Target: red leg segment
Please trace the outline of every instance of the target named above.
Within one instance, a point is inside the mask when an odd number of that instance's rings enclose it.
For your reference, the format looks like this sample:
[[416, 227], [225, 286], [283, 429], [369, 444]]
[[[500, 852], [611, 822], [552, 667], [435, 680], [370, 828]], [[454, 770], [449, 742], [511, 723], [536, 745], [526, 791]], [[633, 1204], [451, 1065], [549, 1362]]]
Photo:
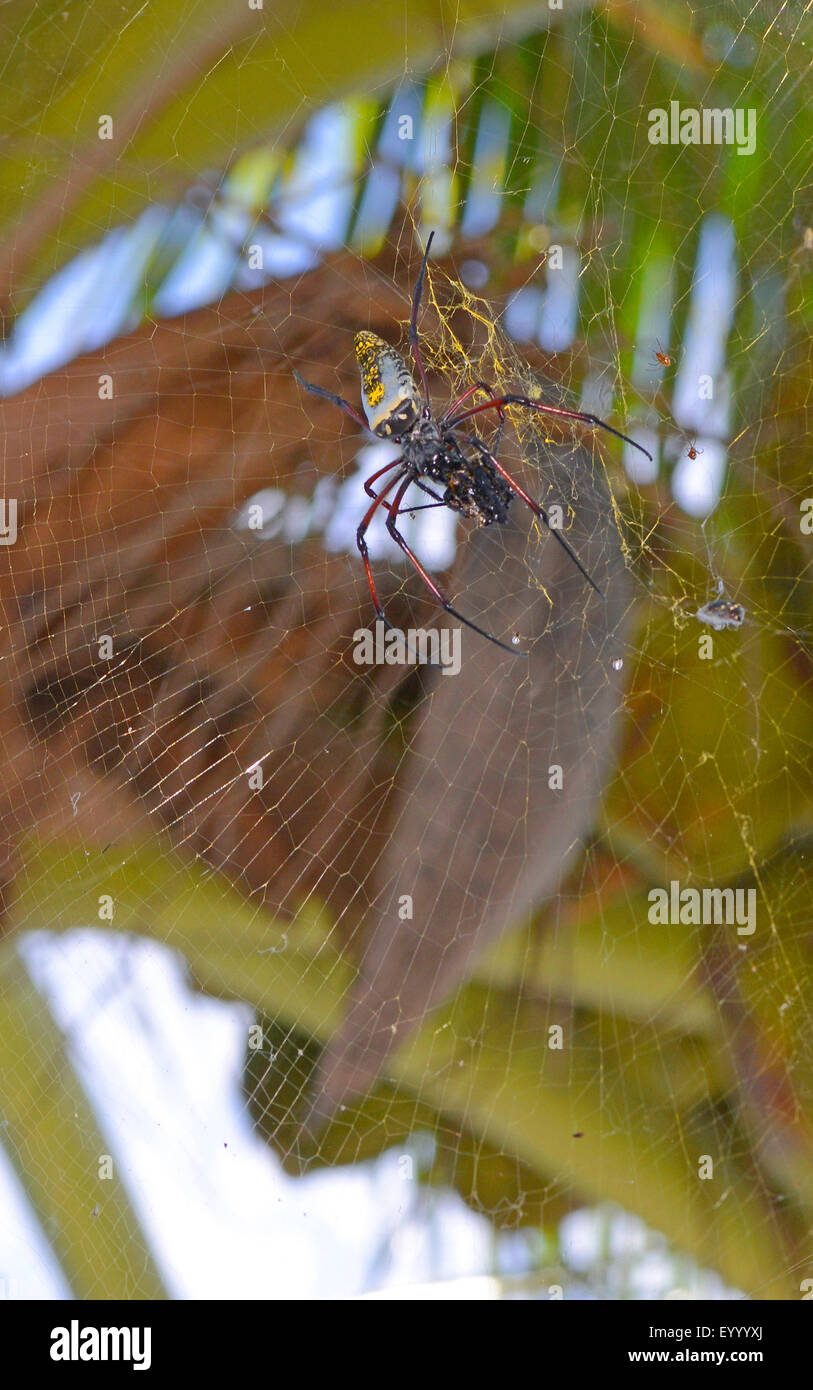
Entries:
[[389, 471], [402, 463], [402, 456], [400, 456], [392, 462], [384, 466], [364, 481], [364, 489], [368, 496], [372, 498], [376, 498], [380, 495], [375, 493], [371, 490], [374, 482]]
[[370, 564], [368, 548], [364, 537], [376, 511], [383, 504], [387, 509], [386, 496], [400, 480], [401, 476], [397, 475], [386, 484], [381, 493], [377, 495], [365, 515], [357, 530], [357, 545], [363, 561], [368, 584], [377, 616], [382, 620], [387, 628], [392, 627], [387, 619], [377, 594]]
[[[382, 505], [389, 511], [394, 504], [386, 501], [386, 494], [401, 481], [401, 475], [397, 474], [386, 485], [380, 494], [376, 495], [370, 507], [367, 511], [357, 531], [357, 544], [363, 560], [366, 577], [377, 616], [388, 630], [394, 630], [385, 613], [377, 594], [370, 564], [368, 548], [364, 536], [378, 507]], [[399, 497], [403, 495], [411, 480], [408, 474], [399, 491]], [[417, 654], [406, 642], [407, 651], [417, 659]], [[367, 481], [372, 482], [375, 476]]]
[[488, 383], [479, 380], [471, 386], [456, 400], [445, 411], [438, 422], [441, 428], [448, 424], [449, 419], [477, 390], [481, 390], [490, 396], [491, 402], [498, 411], [499, 419], [499, 425], [494, 450], [495, 454], [499, 449], [506, 417], [505, 412], [494, 390]]
[[401, 484], [392, 502], [384, 504], [390, 514], [386, 526], [390, 535], [412, 564], [442, 608], [459, 621], [499, 647], [513, 655], [527, 656], [527, 653], [518, 652], [514, 647], [508, 646], [466, 618], [452, 606], [418, 559], [396, 527], [395, 520], [406, 492], [412, 480], [408, 476]]
[[517, 405], [561, 418], [569, 419], [599, 427], [612, 434], [641, 452], [652, 462], [652, 455], [641, 445], [594, 415], [565, 409], [545, 404], [520, 395], [508, 394], [477, 405], [457, 416], [449, 422], [449, 428], [455, 429], [463, 421], [489, 409], [499, 409], [508, 405]]

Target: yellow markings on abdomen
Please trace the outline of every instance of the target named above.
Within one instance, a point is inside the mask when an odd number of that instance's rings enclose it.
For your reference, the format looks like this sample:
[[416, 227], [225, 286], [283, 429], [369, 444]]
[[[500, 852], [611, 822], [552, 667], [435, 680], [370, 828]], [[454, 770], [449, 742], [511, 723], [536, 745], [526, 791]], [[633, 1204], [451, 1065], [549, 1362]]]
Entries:
[[363, 407], [370, 429], [381, 437], [398, 435], [415, 424], [420, 408], [420, 398], [416, 384], [403, 358], [394, 347], [370, 331], [362, 331], [356, 335], [354, 343], [361, 379]]
[[354, 341], [355, 351], [360, 370], [363, 393], [366, 401], [374, 407], [380, 404], [384, 397], [385, 388], [381, 373], [382, 354], [391, 351], [386, 343], [376, 335], [368, 331], [362, 331], [357, 334]]

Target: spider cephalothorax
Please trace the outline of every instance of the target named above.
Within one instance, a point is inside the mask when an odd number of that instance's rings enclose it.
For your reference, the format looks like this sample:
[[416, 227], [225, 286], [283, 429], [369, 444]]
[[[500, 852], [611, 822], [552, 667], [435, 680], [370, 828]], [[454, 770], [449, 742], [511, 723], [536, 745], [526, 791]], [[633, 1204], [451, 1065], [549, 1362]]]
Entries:
[[[505, 523], [513, 495], [518, 496], [555, 536], [594, 591], [601, 593], [561, 533], [550, 525], [547, 514], [507, 472], [497, 458], [508, 404], [600, 426], [651, 458], [643, 447], [592, 415], [548, 405], [519, 394], [498, 395], [486, 382], [475, 381], [437, 418], [433, 417], [424, 365], [418, 342], [417, 320], [430, 245], [434, 234], [430, 234], [413, 296], [409, 340], [420, 380], [420, 387], [401, 356], [390, 344], [368, 330], [357, 333], [354, 346], [360, 372], [364, 418], [344, 399], [294, 376], [308, 392], [333, 402], [361, 426], [401, 447], [399, 456], [365, 480], [365, 492], [373, 499], [357, 530], [357, 540], [376, 613], [386, 626], [390, 626], [375, 588], [365, 536], [374, 515], [381, 506], [388, 514], [386, 529], [446, 611], [503, 649], [520, 654], [463, 616], [449, 602], [396, 528], [398, 515], [421, 509], [405, 502], [405, 494], [413, 484], [434, 500], [425, 506], [446, 506], [482, 526]], [[500, 419], [493, 449], [475, 433], [463, 433], [458, 427], [471, 417], [493, 408]], [[460, 410], [478, 391], [487, 396], [485, 402]], [[390, 474], [377, 493], [372, 484]]]

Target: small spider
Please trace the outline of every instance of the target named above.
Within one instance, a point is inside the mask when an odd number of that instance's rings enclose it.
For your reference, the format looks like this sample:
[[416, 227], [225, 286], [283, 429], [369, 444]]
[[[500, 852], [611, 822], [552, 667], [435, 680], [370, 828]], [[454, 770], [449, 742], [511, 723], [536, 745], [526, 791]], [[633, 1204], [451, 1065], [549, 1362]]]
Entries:
[[657, 342], [654, 355], [657, 361], [662, 365], [666, 367], [671, 367], [672, 363], [672, 357], [663, 351], [661, 344]]
[[696, 439], [689, 442], [689, 447], [687, 451], [687, 457], [691, 460], [696, 460], [699, 455], [704, 453], [703, 448], [697, 449]]
[[717, 632], [726, 629], [737, 629], [741, 627], [746, 615], [744, 607], [734, 603], [724, 595], [724, 588], [722, 580], [717, 581], [717, 597], [697, 610], [695, 615], [698, 620], [708, 625]]
[[[430, 233], [413, 295], [409, 339], [420, 382], [420, 389], [401, 354], [369, 330], [357, 333], [354, 346], [361, 377], [362, 398], [366, 421], [344, 398], [304, 381], [296, 371], [294, 377], [305, 390], [338, 406], [362, 428], [402, 446], [400, 455], [366, 479], [363, 487], [372, 501], [357, 530], [357, 540], [376, 614], [387, 628], [391, 627], [376, 591], [365, 536], [376, 512], [382, 507], [388, 514], [386, 529], [442, 607], [449, 614], [504, 650], [524, 656], [456, 611], [396, 528], [399, 514], [443, 505], [482, 526], [505, 523], [514, 493], [552, 533], [593, 589], [604, 597], [564, 537], [550, 523], [546, 513], [509, 474], [496, 457], [505, 420], [505, 407], [512, 405], [598, 426], [651, 457], [647, 450], [592, 414], [562, 409], [516, 394], [497, 395], [491, 386], [479, 380], [470, 386], [436, 419], [432, 414], [426, 372], [419, 346], [417, 324], [429, 252], [434, 234]], [[486, 410], [496, 410], [499, 421], [496, 442], [492, 451], [477, 434], [460, 431], [463, 422]], [[434, 500], [417, 507], [403, 502], [412, 483]], [[460, 410], [479, 390], [490, 398], [484, 402]], [[393, 475], [375, 492], [372, 485], [387, 474]]]

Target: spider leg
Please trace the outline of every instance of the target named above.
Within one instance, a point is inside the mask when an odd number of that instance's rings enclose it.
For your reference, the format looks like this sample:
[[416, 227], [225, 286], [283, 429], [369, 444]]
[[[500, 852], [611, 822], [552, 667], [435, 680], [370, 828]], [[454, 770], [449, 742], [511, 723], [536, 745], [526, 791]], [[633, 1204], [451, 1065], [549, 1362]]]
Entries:
[[413, 476], [412, 480], [415, 486], [435, 499], [432, 503], [413, 505], [405, 504], [400, 507], [397, 514], [411, 514], [418, 510], [433, 509], [439, 506], [447, 506], [446, 501], [442, 498], [428, 486]]
[[[446, 505], [446, 504], [443, 498], [439, 497], [437, 493], [433, 491], [430, 487], [419, 480], [415, 478], [416, 486], [425, 493], [433, 497], [438, 504]], [[413, 509], [408, 507], [403, 510], [409, 511]]]
[[[386, 501], [386, 494], [401, 481], [403, 474], [396, 474], [385, 486], [380, 494], [375, 495], [374, 499], [357, 530], [357, 545], [363, 561], [367, 580], [376, 614], [387, 630], [397, 631], [387, 618], [377, 594], [370, 564], [368, 548], [364, 537], [378, 507], [382, 505], [389, 512], [394, 504]], [[407, 651], [418, 659], [418, 655], [404, 638], [404, 644]], [[408, 486], [410, 478], [408, 474], [402, 487], [404, 492]], [[434, 666], [438, 664], [428, 660], [427, 665]], [[367, 481], [372, 482], [377, 474]]]
[[396, 527], [395, 521], [405, 494], [412, 480], [408, 477], [402, 481], [392, 502], [384, 504], [389, 513], [389, 518], [385, 524], [389, 534], [412, 564], [442, 608], [465, 625], [510, 654], [527, 657], [527, 653], [518, 652], [515, 648], [508, 646], [466, 618], [452, 606], [418, 559]]
[[382, 504], [387, 508], [386, 496], [400, 480], [400, 476], [396, 474], [375, 497], [371, 505], [367, 510], [357, 530], [356, 539], [358, 548], [363, 560], [366, 575], [376, 613], [388, 629], [391, 628], [377, 594], [369, 560], [369, 553], [365, 538], [366, 533], [377, 510]]
[[367, 432], [369, 428], [368, 424], [354, 409], [348, 402], [341, 397], [323, 388], [306, 382], [297, 371], [293, 369], [293, 376], [302, 387], [310, 393], [333, 404], [341, 409], [361, 427]]
[[[470, 386], [456, 399], [452, 402], [443, 413], [438, 422], [440, 424], [447, 422], [452, 415], [478, 390], [482, 390], [494, 401], [498, 400], [497, 394], [489, 384], [478, 379]], [[504, 411], [500, 405], [500, 414], [504, 419]]]
[[[432, 503], [412, 506], [408, 505], [402, 506], [399, 510], [399, 514], [410, 514], [414, 511], [446, 506], [446, 502], [428, 487], [417, 479], [412, 479], [416, 486], [435, 499]], [[383, 474], [402, 463], [403, 456], [401, 456], [377, 472], [364, 482], [364, 488], [370, 498], [375, 498], [380, 495], [372, 491], [372, 483]]]
[[[397, 466], [402, 464], [403, 455], [400, 456], [380, 469], [364, 481], [364, 489], [368, 496], [375, 498], [381, 495], [375, 493], [371, 490], [372, 484], [386, 473]], [[393, 478], [392, 482], [396, 482]]]
[[[371, 491], [371, 485], [386, 472], [403, 462], [403, 455], [402, 455], [367, 479], [364, 484], [365, 490], [370, 497], [374, 497], [378, 495]], [[412, 480], [416, 487], [435, 499], [433, 505], [447, 505], [445, 499], [441, 497], [426, 484], [413, 476]], [[419, 506], [415, 507], [406, 505], [400, 509], [402, 513], [408, 513], [414, 510], [423, 509]]]
[[374, 498], [357, 530], [356, 539], [358, 548], [363, 561], [366, 576], [376, 614], [387, 630], [396, 630], [387, 618], [377, 593], [372, 573], [368, 549], [365, 538], [366, 532], [378, 508], [383, 505], [386, 511], [392, 505], [386, 502], [386, 496], [401, 480], [402, 475], [396, 474]]
[[457, 416], [449, 422], [448, 427], [453, 429], [465, 420], [486, 410], [513, 404], [559, 417], [590, 424], [599, 427], [612, 434], [641, 452], [652, 462], [652, 455], [641, 445], [596, 416], [588, 413], [573, 411], [542, 403], [521, 395], [509, 394], [477, 405]]
[[425, 368], [419, 346], [417, 326], [418, 316], [429, 253], [434, 236], [433, 230], [428, 237], [420, 270], [413, 294], [412, 309], [409, 334], [410, 343], [413, 355], [419, 374], [423, 390], [425, 408], [429, 407], [429, 391]]
[[[461, 405], [475, 393], [478, 389], [484, 391], [491, 399], [493, 403], [498, 401], [496, 393], [488, 383], [478, 380], [451, 403], [438, 422], [441, 428], [448, 422], [450, 417], [458, 411]], [[501, 404], [496, 404], [494, 408], [498, 409], [499, 423], [497, 435], [494, 447], [494, 453], [499, 452], [506, 416]]]
[[604, 595], [598, 587], [558, 528], [552, 527], [545, 509], [533, 500], [500, 463], [493, 453], [475, 436], [461, 436], [467, 442], [478, 449], [504, 480], [516, 495], [526, 504], [537, 518], [543, 522], [546, 527], [568, 554], [580, 572], [597, 594], [604, 600]]
[[422, 482], [417, 478], [413, 477], [413, 481], [416, 487], [435, 499], [432, 503], [412, 505], [406, 504], [402, 505], [399, 509], [398, 514], [411, 514], [418, 510], [433, 509], [439, 506], [447, 506], [446, 501], [442, 498], [427, 485]]

